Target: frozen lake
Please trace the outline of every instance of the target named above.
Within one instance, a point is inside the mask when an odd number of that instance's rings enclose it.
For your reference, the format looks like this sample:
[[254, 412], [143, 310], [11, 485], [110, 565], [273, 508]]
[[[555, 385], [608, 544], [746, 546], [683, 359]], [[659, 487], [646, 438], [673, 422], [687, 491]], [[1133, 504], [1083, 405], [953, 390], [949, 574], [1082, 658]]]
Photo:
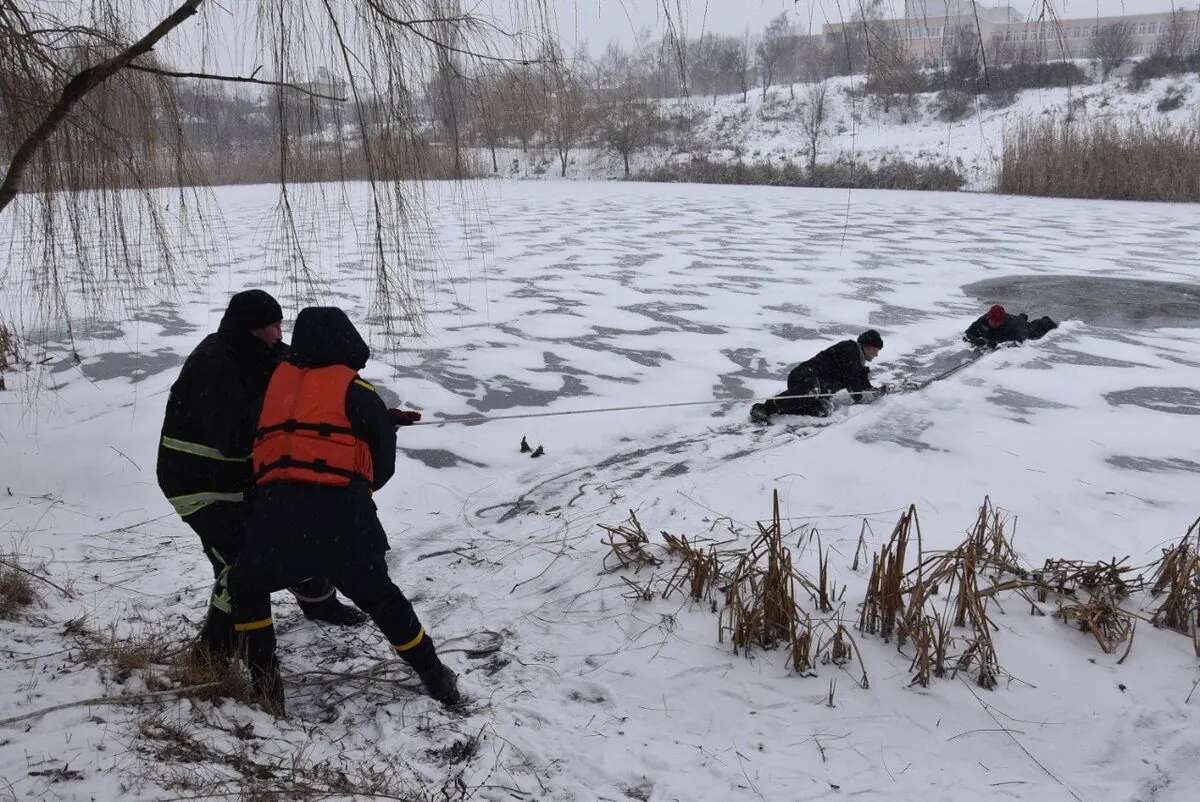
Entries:
[[[778, 487], [789, 520], [819, 528], [852, 612], [867, 577], [849, 569], [864, 517], [876, 549], [909, 502], [919, 506], [927, 547], [957, 544], [985, 494], [1020, 517], [1015, 545], [1031, 566], [1049, 557], [1151, 561], [1194, 520], [1200, 465], [1200, 239], [1194, 207], [963, 195], [608, 183], [472, 185], [470, 202], [433, 198], [447, 241], [442, 261], [419, 275], [428, 332], [420, 337], [389, 336], [373, 324], [363, 250], [339, 215], [313, 215], [305, 229], [319, 248], [320, 296], [287, 282], [263, 230], [275, 197], [269, 188], [218, 189], [225, 224], [217, 257], [176, 290], [152, 289], [144, 303], [79, 322], [73, 344], [62, 331], [42, 331], [47, 386], [36, 408], [0, 406], [8, 497], [0, 526], [50, 565], [72, 573], [95, 623], [199, 619], [209, 570], [189, 529], [172, 516], [153, 481], [154, 454], [165, 394], [187, 352], [216, 324], [230, 292], [257, 285], [278, 295], [289, 321], [308, 302], [342, 305], [369, 333], [375, 356], [364, 373], [392, 401], [402, 401], [447, 424], [402, 430], [398, 479], [375, 498], [392, 543], [391, 569], [435, 634], [505, 631], [503, 661], [453, 661], [485, 709], [457, 720], [410, 696], [382, 709], [360, 697], [316, 737], [316, 753], [383, 744], [428, 773], [439, 769], [412, 731], [419, 723], [439, 745], [486, 729], [488, 746], [464, 771], [469, 785], [501, 765], [503, 783], [531, 799], [813, 799], [837, 793], [867, 799], [1191, 799], [1200, 745], [1193, 707], [1181, 704], [1197, 674], [1188, 639], [1140, 626], [1132, 655], [1121, 667], [1086, 635], [1018, 608], [998, 617], [997, 652], [1010, 677], [986, 697], [1056, 781], [1006, 738], [961, 681], [947, 680], [908, 689], [909, 658], [867, 636], [861, 639], [873, 684], [865, 691], [831, 666], [811, 680], [789, 676], [782, 653], [744, 659], [717, 642], [715, 615], [677, 600], [631, 603], [616, 577], [602, 575], [601, 523], [618, 523], [634, 508], [649, 532], [750, 535]], [[874, 326], [886, 344], [871, 373], [879, 382], [928, 377], [955, 363], [961, 331], [993, 301], [1063, 324], [1043, 341], [997, 352], [923, 390], [836, 411], [830, 424], [798, 436], [781, 423], [759, 432], [746, 421], [747, 400], [780, 390], [789, 367], [827, 345]], [[22, 746], [0, 744], [4, 776], [25, 776], [22, 748], [69, 754], [101, 783], [118, 781], [87, 746], [99, 730], [81, 709], [39, 722]], [[281, 656], [291, 672], [324, 660], [343, 632], [319, 630], [280, 598]], [[711, 399], [725, 404], [462, 425], [455, 418]], [[0, 662], [1, 716], [53, 702], [16, 692], [30, 666]], [[99, 694], [95, 678], [50, 678], [37, 692], [75, 697]], [[285, 741], [321, 715], [316, 703], [296, 698]], [[350, 667], [384, 656], [376, 633], [360, 631]], [[35, 652], [36, 630], [13, 628], [13, 653]], [[81, 569], [80, 562], [151, 553], [141, 560]], [[797, 567], [815, 572], [816, 551], [796, 546]], [[517, 452], [522, 435], [547, 451], [538, 461]], [[835, 709], [824, 706], [830, 676], [841, 676]]]

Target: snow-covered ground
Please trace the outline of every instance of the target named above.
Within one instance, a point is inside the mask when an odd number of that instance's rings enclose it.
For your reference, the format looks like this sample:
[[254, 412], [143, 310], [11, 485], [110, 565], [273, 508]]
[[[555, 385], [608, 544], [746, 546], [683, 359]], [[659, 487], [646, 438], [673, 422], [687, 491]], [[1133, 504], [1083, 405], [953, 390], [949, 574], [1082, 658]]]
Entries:
[[[979, 97], [970, 116], [950, 123], [939, 118], [936, 93], [918, 94], [911, 108], [894, 100], [888, 109], [880, 99], [849, 91], [862, 85], [862, 75], [830, 79], [828, 121], [817, 151], [822, 164], [845, 160], [877, 166], [888, 159], [949, 165], [966, 179], [966, 190], [992, 190], [1006, 132], [1022, 121], [1037, 121], [1045, 117], [1108, 120], [1123, 124], [1168, 122], [1176, 125], [1194, 123], [1200, 113], [1200, 76], [1192, 74], [1154, 80], [1139, 91], [1130, 90], [1128, 78], [1118, 74], [1104, 82], [1065, 88], [1021, 91], [1013, 105], [998, 109], [989, 106], [986, 97]], [[652, 168], [669, 160], [702, 155], [717, 161], [743, 160], [749, 163], [790, 161], [806, 165], [809, 151], [800, 119], [801, 108], [807, 101], [807, 85], [795, 84], [793, 93], [785, 86], [771, 87], [764, 102], [761, 90], [752, 90], [743, 104], [741, 94], [667, 101], [665, 106], [673, 111], [696, 116], [698, 120], [691, 143], [675, 148], [656, 148], [635, 154], [633, 171]], [[552, 149], [529, 151], [507, 149], [497, 154], [501, 175], [528, 178], [560, 176], [558, 154]], [[567, 178], [619, 178], [624, 170], [619, 157], [586, 147], [571, 155]], [[1164, 113], [1156, 108], [1172, 86], [1183, 95], [1180, 107]], [[479, 154], [480, 169], [491, 171], [490, 153]]]
[[[376, 499], [391, 541], [391, 574], [410, 594], [431, 633], [454, 648], [502, 632], [500, 652], [477, 658], [456, 650], [447, 656], [476, 705], [465, 715], [448, 714], [415, 693], [343, 680], [324, 692], [293, 678], [286, 723], [241, 705], [167, 701], [156, 708], [78, 706], [0, 730], [0, 799], [166, 799], [237, 791], [218, 782], [254, 760], [369, 766], [435, 791], [455, 772], [474, 798], [582, 800], [1016, 799], [1193, 800], [1200, 769], [1196, 657], [1187, 638], [1143, 624], [1123, 665], [1091, 638], [1011, 597], [993, 609], [1002, 683], [985, 692], [963, 677], [910, 688], [910, 654], [857, 633], [871, 687], [834, 665], [817, 666], [816, 679], [790, 675], [783, 651], [733, 655], [708, 604], [628, 600], [628, 587], [604, 569], [603, 531], [635, 511], [648, 532], [749, 541], [778, 488], [798, 569], [817, 573], [813, 526], [832, 550], [830, 570], [855, 620], [868, 569], [850, 569], [864, 518], [871, 552], [883, 544], [902, 508], [918, 505], [926, 549], [958, 544], [985, 494], [1020, 518], [1015, 544], [1030, 567], [1050, 556], [1149, 563], [1196, 518], [1200, 431], [1200, 317], [1195, 210], [1188, 206], [1063, 201], [986, 196], [669, 185], [492, 182], [466, 207], [447, 194], [438, 210], [449, 237], [444, 266], [426, 277], [427, 336], [392, 340], [372, 328], [375, 357], [364, 373], [388, 395], [424, 410], [426, 419], [730, 398], [720, 405], [402, 429], [398, 477]], [[76, 598], [42, 585], [46, 602], [17, 622], [0, 622], [0, 719], [123, 689], [76, 658], [77, 617], [88, 630], [187, 636], [202, 616], [210, 574], [194, 536], [173, 514], [154, 483], [155, 446], [166, 393], [184, 356], [217, 322], [229, 292], [256, 285], [276, 291], [291, 318], [301, 304], [260, 239], [275, 190], [241, 187], [217, 192], [229, 229], [218, 234], [223, 256], [181, 291], [155, 290], [117, 319], [77, 327], [77, 365], [63, 333], [48, 332], [48, 385], [31, 408], [18, 391], [0, 395], [0, 534]], [[955, 354], [962, 329], [992, 299], [1064, 321], [1045, 341], [995, 353], [927, 389], [836, 411], [832, 423], [803, 438], [780, 423], [759, 432], [746, 421], [746, 399], [777, 391], [789, 366], [867, 325], [879, 328], [887, 344], [873, 372], [881, 381], [931, 373]], [[315, 626], [282, 594], [275, 601], [285, 671], [360, 670], [387, 656], [381, 636]], [[326, 248], [327, 302], [368, 317], [364, 257], [326, 214], [304, 229]], [[166, 727], [179, 727], [205, 749], [164, 746]], [[523, 435], [547, 454], [534, 461], [516, 448]], [[1113, 279], [1175, 283], [1115, 285]], [[124, 688], [146, 684], [136, 670]]]

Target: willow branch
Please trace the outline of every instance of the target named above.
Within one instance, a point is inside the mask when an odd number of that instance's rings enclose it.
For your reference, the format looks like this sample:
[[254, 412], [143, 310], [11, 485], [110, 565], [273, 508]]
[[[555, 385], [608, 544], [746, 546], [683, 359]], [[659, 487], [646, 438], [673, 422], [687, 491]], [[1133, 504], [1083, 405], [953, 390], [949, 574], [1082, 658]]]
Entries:
[[157, 43], [177, 27], [196, 14], [204, 0], [188, 0], [139, 40], [118, 54], [78, 73], [66, 84], [58, 101], [39, 125], [21, 144], [16, 150], [0, 187], [0, 214], [13, 201], [19, 192], [24, 174], [35, 157], [76, 105], [90, 92], [137, 58], [150, 52]]
[[319, 93], [309, 90], [300, 85], [288, 82], [259, 79], [252, 77], [192, 72], [183, 72], [136, 64], [129, 64], [125, 69], [174, 78], [183, 78], [209, 80], [233, 83], [242, 83], [284, 88], [291, 90], [319, 99], [341, 102], [346, 102], [349, 98]]

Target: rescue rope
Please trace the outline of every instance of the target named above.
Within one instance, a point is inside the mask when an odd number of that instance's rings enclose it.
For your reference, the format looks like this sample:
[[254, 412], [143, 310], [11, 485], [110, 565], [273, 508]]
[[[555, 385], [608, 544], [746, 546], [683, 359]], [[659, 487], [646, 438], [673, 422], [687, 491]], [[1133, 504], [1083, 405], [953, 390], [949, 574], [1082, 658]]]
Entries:
[[411, 426], [480, 423], [494, 421], [552, 417], [655, 409], [710, 405], [760, 403], [770, 400], [830, 398], [838, 393], [817, 393], [813, 394], [774, 396], [754, 399], [738, 398], [714, 399], [699, 401], [668, 402], [664, 403], [620, 406], [548, 412], [539, 412], [498, 415], [479, 415], [460, 418], [416, 421]]
[[[455, 418], [418, 421], [408, 425], [416, 426], [458, 424], [472, 424], [508, 420], [530, 419], [592, 414], [700, 406], [712, 406], [728, 404], [762, 403], [773, 400], [788, 399], [817, 399], [830, 398], [840, 394], [831, 392], [790, 395], [786, 394], [760, 398], [732, 398], [630, 405], [546, 412], [534, 412], [499, 415], [477, 415]], [[988, 352], [982, 350], [968, 359], [923, 381], [906, 386], [901, 382], [898, 390], [887, 390], [883, 394], [898, 392], [914, 392], [924, 389], [934, 382], [944, 379], [975, 362]], [[860, 392], [878, 394], [880, 390]]]

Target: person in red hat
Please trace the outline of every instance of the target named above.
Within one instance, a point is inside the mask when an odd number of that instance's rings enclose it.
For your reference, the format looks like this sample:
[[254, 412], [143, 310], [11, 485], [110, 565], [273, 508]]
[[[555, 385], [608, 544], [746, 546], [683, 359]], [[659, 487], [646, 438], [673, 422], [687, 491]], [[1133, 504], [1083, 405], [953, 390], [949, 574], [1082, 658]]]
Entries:
[[1006, 342], [1020, 343], [1030, 339], [1038, 339], [1057, 327], [1057, 323], [1047, 316], [1030, 322], [1026, 314], [1010, 315], [1001, 304], [993, 304], [986, 313], [971, 324], [964, 334], [964, 340], [974, 346], [994, 348]]

